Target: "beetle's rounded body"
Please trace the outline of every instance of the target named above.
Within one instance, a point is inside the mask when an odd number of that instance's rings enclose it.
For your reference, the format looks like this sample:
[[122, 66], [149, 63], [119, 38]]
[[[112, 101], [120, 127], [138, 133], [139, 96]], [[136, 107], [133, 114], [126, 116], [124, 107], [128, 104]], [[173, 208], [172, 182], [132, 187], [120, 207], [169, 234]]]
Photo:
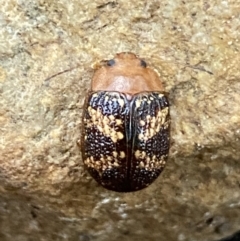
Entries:
[[115, 59], [108, 61], [107, 65], [102, 67], [96, 71], [91, 84], [91, 89], [86, 98], [84, 107], [82, 135], [81, 145], [84, 164], [89, 172], [95, 179], [99, 183], [106, 188], [115, 191], [124, 192], [137, 191], [151, 184], [159, 175], [163, 169], [167, 160], [169, 149], [169, 130], [170, 126], [169, 103], [161, 82], [157, 74], [151, 69], [147, 67], [145, 62], [132, 53], [121, 53], [116, 55]]

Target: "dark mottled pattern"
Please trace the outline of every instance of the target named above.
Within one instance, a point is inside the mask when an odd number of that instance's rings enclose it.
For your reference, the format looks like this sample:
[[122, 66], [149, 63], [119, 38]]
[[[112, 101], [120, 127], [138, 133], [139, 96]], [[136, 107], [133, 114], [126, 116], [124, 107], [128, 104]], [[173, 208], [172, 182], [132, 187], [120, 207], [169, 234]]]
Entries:
[[[124, 150], [125, 152], [126, 146], [126, 140], [125, 138], [117, 143], [113, 143], [109, 137], [106, 137], [95, 128], [85, 130], [88, 137], [85, 143], [85, 158], [92, 156], [97, 160], [101, 159], [100, 158], [101, 154], [111, 156], [113, 151], [117, 151]], [[118, 184], [120, 188], [124, 185], [127, 175], [127, 159], [125, 158], [121, 160], [123, 165], [118, 168], [116, 167], [109, 169], [108, 168], [100, 175], [96, 169], [89, 167], [88, 170], [91, 175], [101, 184], [107, 188], [112, 189], [118, 189]]]
[[[141, 160], [144, 165], [146, 164], [146, 158], [136, 159], [134, 152], [137, 150], [144, 151], [148, 157], [152, 160], [154, 155], [158, 161], [161, 157], [166, 156], [164, 159], [166, 161], [169, 150], [170, 141], [169, 137], [170, 125], [165, 129], [161, 127], [160, 131], [155, 135], [147, 140], [148, 141], [139, 140], [138, 136], [146, 127], [139, 126], [139, 121], [145, 119], [149, 115], [152, 117], [156, 116], [157, 112], [169, 107], [169, 103], [166, 96], [159, 97], [159, 93], [150, 93], [148, 94], [139, 94], [134, 98], [132, 102], [132, 106], [131, 110], [133, 122], [134, 135], [132, 139], [132, 158], [130, 171], [130, 175], [132, 178], [132, 185], [138, 189], [140, 189], [152, 183], [159, 175], [163, 169], [163, 167], [157, 168], [153, 168], [152, 170], [148, 170], [143, 168], [139, 168], [138, 165]], [[140, 107], [136, 107], [137, 100], [142, 100]], [[166, 117], [166, 121], [170, 121], [169, 111]], [[153, 100], [149, 101], [151, 96]]]
[[[127, 114], [128, 116], [129, 111], [128, 102], [126, 99], [125, 95], [115, 92], [108, 92], [101, 91], [97, 92], [94, 92], [98, 95], [96, 96], [95, 97], [93, 92], [92, 96], [90, 93], [87, 103], [87, 105], [92, 107], [95, 109], [99, 108], [102, 112], [103, 115], [113, 115], [120, 118], [124, 119]], [[122, 108], [119, 104], [118, 101], [113, 100], [115, 99], [120, 99], [124, 101], [124, 105]], [[109, 98], [106, 100], [107, 95]]]
[[[157, 112], [169, 106], [169, 104], [166, 96], [159, 97], [159, 92], [154, 93], [150, 92], [145, 92], [134, 96], [130, 102], [127, 99], [123, 93], [99, 91], [99, 92], [90, 93], [86, 100], [83, 117], [85, 119], [83, 129], [83, 137], [87, 135], [87, 139], [82, 139], [82, 146], [83, 160], [85, 160], [89, 157], [93, 156], [94, 160], [98, 160], [102, 154], [103, 156], [111, 155], [113, 151], [126, 153], [126, 158], [120, 160], [122, 165], [118, 167], [107, 168], [102, 172], [93, 167], [87, 166], [89, 173], [102, 185], [106, 188], [115, 191], [126, 192], [139, 190], [151, 184], [158, 176], [164, 167], [160, 167], [156, 169], [140, 168], [139, 164], [141, 160], [145, 163], [146, 160], [136, 159], [134, 154], [136, 150], [145, 151], [147, 155], [151, 158], [155, 155], [159, 160], [161, 156], [168, 154], [169, 148], [169, 126], [165, 129], [161, 128], [159, 132], [151, 138], [146, 141], [142, 141], [138, 139], [138, 135], [142, 130], [143, 127], [139, 125], [139, 121], [146, 118], [146, 115], [155, 116]], [[91, 118], [87, 110], [90, 105], [94, 110], [100, 109], [102, 114], [107, 116], [111, 115], [123, 121], [123, 129], [116, 130], [124, 132], [124, 138], [116, 143], [113, 143], [109, 137], [103, 135], [94, 125], [90, 128], [86, 128], [86, 124]], [[121, 107], [116, 99], [121, 99], [125, 105]], [[140, 106], [136, 109], [136, 103], [137, 99], [141, 102]], [[166, 120], [169, 120], [169, 114], [167, 114]], [[107, 95], [109, 98], [105, 99]]]
[[[90, 93], [87, 99], [86, 98], [85, 110], [83, 118], [90, 120], [91, 118], [87, 109], [89, 105], [96, 110], [99, 108], [104, 116], [108, 116], [112, 115], [116, 118], [122, 120], [123, 124], [123, 128], [118, 127], [114, 130], [123, 132], [125, 136], [123, 139], [115, 143], [108, 137], [104, 136], [94, 125], [90, 128], [86, 128], [86, 122], [83, 121], [84, 126], [83, 131], [83, 137], [87, 135], [87, 140], [82, 140], [83, 156], [83, 161], [89, 157], [93, 156], [95, 160], [100, 160], [101, 154], [105, 156], [112, 156], [112, 152], [115, 151], [119, 152], [122, 151], [126, 152], [127, 147], [125, 130], [125, 127], [129, 121], [129, 106], [125, 96], [119, 93], [113, 92], [96, 92], [97, 96], [94, 95], [94, 93]], [[102, 185], [107, 188], [120, 191], [124, 191], [123, 188], [125, 184], [127, 177], [127, 158], [121, 159], [122, 165], [123, 166], [110, 168], [105, 169], [105, 171], [101, 173], [96, 169], [91, 167], [87, 167], [90, 174]], [[121, 99], [125, 103], [122, 108], [117, 100]], [[106, 102], [106, 97], [109, 99]]]

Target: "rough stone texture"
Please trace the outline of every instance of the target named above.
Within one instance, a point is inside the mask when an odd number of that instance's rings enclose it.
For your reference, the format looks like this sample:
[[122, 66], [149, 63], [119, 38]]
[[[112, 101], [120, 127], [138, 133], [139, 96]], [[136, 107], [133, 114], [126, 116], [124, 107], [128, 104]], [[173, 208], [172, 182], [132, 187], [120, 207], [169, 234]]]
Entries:
[[[227, 236], [239, 230], [240, 216], [240, 72], [239, 64], [240, 60], [240, 1], [156, 1], [133, 1], [121, 0], [108, 2], [103, 0], [91, 1], [46, 1], [0, 0], [1, 7], [0, 18], [0, 191], [0, 240], [78, 240], [82, 241], [97, 240], [167, 240], [171, 241], [200, 240], [216, 240]], [[81, 115], [83, 100], [96, 64], [101, 60], [112, 58], [117, 52], [131, 51], [142, 57], [159, 72], [171, 99], [172, 133], [172, 142], [171, 155], [167, 167], [158, 180], [147, 189], [134, 193], [115, 193], [102, 188], [84, 171], [79, 151], [76, 143], [80, 136]]]

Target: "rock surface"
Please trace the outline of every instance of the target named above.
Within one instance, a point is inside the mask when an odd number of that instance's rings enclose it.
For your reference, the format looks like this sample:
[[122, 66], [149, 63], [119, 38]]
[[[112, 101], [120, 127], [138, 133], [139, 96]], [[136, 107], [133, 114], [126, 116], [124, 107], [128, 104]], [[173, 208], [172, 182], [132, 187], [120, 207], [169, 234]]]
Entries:
[[[240, 34], [239, 1], [145, 1], [109, 1], [46, 1], [42, 0], [24, 1], [1, 1], [0, 26], [0, 179], [0, 241], [16, 240], [70, 240], [86, 241], [91, 240], [166, 240], [170, 241], [199, 240], [219, 240], [239, 230], [240, 216], [240, 70]], [[166, 169], [154, 184], [144, 190], [134, 193], [116, 193], [103, 189], [84, 171], [77, 142], [80, 137], [81, 114], [84, 97], [89, 86], [95, 65], [103, 59], [111, 59], [117, 52], [130, 51], [142, 57], [159, 72], [171, 100], [172, 134], [172, 144], [170, 156]]]

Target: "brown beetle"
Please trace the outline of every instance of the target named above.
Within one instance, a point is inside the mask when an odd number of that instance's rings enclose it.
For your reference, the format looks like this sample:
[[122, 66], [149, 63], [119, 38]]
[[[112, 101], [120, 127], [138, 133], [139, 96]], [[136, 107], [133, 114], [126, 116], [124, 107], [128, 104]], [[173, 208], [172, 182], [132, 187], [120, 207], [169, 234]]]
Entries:
[[91, 85], [91, 89], [87, 95], [84, 108], [81, 146], [84, 165], [95, 180], [107, 189], [122, 192], [136, 191], [146, 187], [152, 183], [159, 175], [163, 169], [167, 160], [169, 149], [170, 122], [169, 109], [169, 103], [161, 82], [155, 71], [147, 67], [145, 62], [132, 53], [118, 53], [113, 60], [109, 60], [106, 65], [98, 69], [94, 74]]

